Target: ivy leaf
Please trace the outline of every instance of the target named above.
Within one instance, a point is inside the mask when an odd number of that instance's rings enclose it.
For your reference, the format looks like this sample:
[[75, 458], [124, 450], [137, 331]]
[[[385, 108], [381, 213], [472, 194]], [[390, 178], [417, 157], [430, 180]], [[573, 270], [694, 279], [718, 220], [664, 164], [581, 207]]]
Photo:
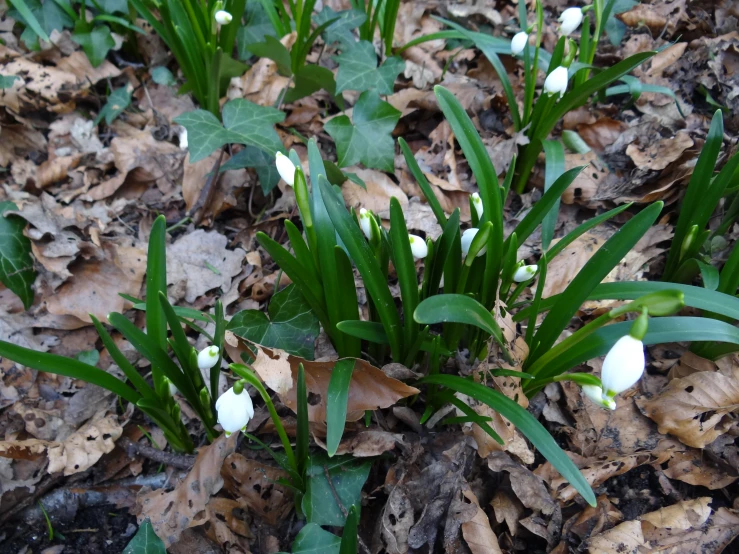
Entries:
[[290, 52], [275, 36], [266, 35], [264, 42], [255, 43], [248, 46], [247, 49], [253, 54], [259, 57], [263, 57], [273, 60], [276, 64], [280, 74], [288, 77], [292, 76], [292, 62]]
[[104, 118], [108, 126], [130, 105], [131, 101], [132, 88], [129, 84], [113, 91], [109, 96], [105, 105], [101, 110], [95, 120], [94, 124], [98, 125], [100, 121]]
[[36, 273], [33, 267], [34, 262], [31, 253], [31, 245], [30, 240], [22, 234], [26, 224], [22, 218], [15, 216], [5, 216], [4, 212], [18, 209], [16, 205], [9, 201], [0, 202], [0, 281], [21, 299], [26, 310], [32, 305], [34, 297], [31, 284], [35, 281]]
[[175, 122], [187, 128], [190, 157], [190, 162], [194, 163], [205, 158], [217, 149], [228, 143], [237, 143], [259, 147], [271, 156], [278, 151], [285, 150], [273, 126], [284, 119], [284, 113], [274, 108], [259, 106], [244, 99], [235, 99], [225, 104], [223, 111], [223, 124], [210, 112], [200, 109], [185, 113], [175, 118]]
[[295, 85], [293, 88], [289, 88], [285, 95], [284, 100], [288, 104], [322, 89], [326, 90], [331, 96], [335, 95], [336, 84], [333, 73], [329, 69], [316, 65], [306, 65], [297, 72], [294, 77]]
[[352, 31], [364, 23], [366, 19], [366, 14], [359, 9], [353, 9], [337, 12], [325, 5], [324, 8], [314, 16], [314, 21], [318, 27], [328, 21], [335, 20], [324, 30], [323, 35], [324, 41], [328, 45], [338, 41], [344, 49], [356, 44], [356, 39]]
[[115, 41], [111, 34], [110, 29], [105, 25], [94, 27], [90, 32], [75, 32], [72, 36], [73, 41], [80, 45], [84, 51], [93, 67], [98, 67], [105, 59], [109, 50], [115, 46]]
[[20, 79], [20, 77], [16, 75], [11, 75], [7, 76], [5, 75], [0, 75], [0, 89], [2, 90], [7, 89], [12, 87], [16, 79]]
[[338, 153], [338, 165], [343, 168], [361, 161], [366, 167], [379, 169], [392, 172], [394, 168], [395, 147], [391, 134], [402, 113], [380, 98], [376, 91], [366, 91], [361, 94], [353, 110], [353, 123], [345, 114], [332, 119], [325, 124], [325, 128], [336, 144]]
[[140, 526], [136, 534], [123, 551], [123, 554], [166, 554], [165, 546], [163, 542], [155, 533], [148, 517]]
[[360, 41], [352, 46], [349, 50], [341, 54], [335, 58], [339, 64], [337, 76], [337, 93], [346, 90], [366, 91], [375, 88], [379, 94], [392, 94], [395, 80], [405, 66], [405, 62], [400, 57], [390, 57], [378, 68], [378, 58], [372, 44], [367, 41]]
[[126, 14], [128, 13], [128, 0], [97, 0], [97, 2], [100, 6], [104, 12], [110, 14], [118, 12]]
[[173, 86], [176, 84], [176, 80], [173, 74], [167, 67], [163, 66], [158, 66], [151, 69], [151, 74], [152, 80], [156, 83], [160, 85], [169, 86]]
[[264, 8], [260, 2], [247, 2], [245, 16], [246, 20], [246, 24], [238, 29], [236, 38], [237, 44], [238, 59], [247, 60], [253, 55], [249, 50], [249, 46], [256, 43], [264, 42], [267, 36], [275, 36], [275, 31]]
[[290, 353], [312, 361], [314, 353], [314, 342], [320, 331], [318, 320], [294, 284], [289, 286], [275, 294], [269, 305], [269, 319], [261, 310], [245, 310], [238, 313], [231, 319], [227, 328], [236, 335], [247, 339], [262, 346], [280, 348]]
[[253, 168], [256, 170], [262, 190], [265, 196], [269, 194], [279, 182], [280, 176], [275, 164], [275, 157], [260, 149], [252, 146], [247, 146], [222, 165], [220, 171], [247, 168]]
[[308, 523], [303, 527], [293, 543], [292, 548], [292, 554], [339, 554], [341, 539], [335, 535], [322, 529], [319, 525], [312, 523]]

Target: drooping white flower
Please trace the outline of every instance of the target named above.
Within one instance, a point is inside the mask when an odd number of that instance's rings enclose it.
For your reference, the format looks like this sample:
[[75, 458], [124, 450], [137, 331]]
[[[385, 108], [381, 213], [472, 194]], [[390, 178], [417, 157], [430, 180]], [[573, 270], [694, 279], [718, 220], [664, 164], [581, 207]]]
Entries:
[[275, 161], [278, 172], [283, 180], [290, 186], [294, 186], [295, 174], [295, 170], [296, 168], [292, 161], [286, 156], [280, 152], [277, 152]]
[[526, 32], [522, 31], [513, 36], [511, 43], [511, 51], [513, 55], [517, 55], [521, 53], [527, 45], [529, 36]]
[[168, 385], [168, 389], [170, 394], [170, 396], [175, 396], [178, 392], [179, 394], [179, 390], [172, 381], [165, 377], [166, 380]]
[[[463, 232], [461, 239], [461, 247], [463, 256], [466, 257], [470, 249], [472, 242], [479, 230], [480, 229], [474, 228], [470, 228]], [[484, 255], [487, 249], [487, 246], [483, 246], [483, 247], [477, 254], [476, 258]]]
[[644, 346], [641, 340], [634, 338], [630, 334], [622, 337], [615, 343], [606, 356], [602, 366], [601, 379], [605, 395], [611, 398], [633, 386], [642, 376], [645, 366]]
[[479, 220], [480, 218], [481, 220], [484, 210], [481, 198], [480, 199], [479, 193], [473, 193], [471, 196], [471, 200], [477, 214]]
[[616, 410], [616, 404], [613, 398], [603, 395], [603, 389], [595, 385], [583, 385], [582, 387], [583, 393], [595, 403], [607, 409]]
[[425, 258], [428, 253], [428, 248], [426, 243], [420, 236], [412, 234], [408, 234], [409, 238], [411, 249], [413, 255], [416, 260]]
[[556, 68], [546, 77], [543, 88], [544, 92], [550, 95], [558, 94], [563, 96], [567, 88], [569, 78], [567, 67], [560, 66]]
[[247, 391], [243, 390], [239, 395], [235, 392], [233, 386], [223, 394], [216, 401], [217, 420], [224, 430], [227, 435], [244, 429], [250, 420], [254, 415], [254, 409], [252, 401]]
[[371, 220], [372, 216], [371, 212], [364, 208], [361, 208], [359, 212], [359, 221], [360, 227], [367, 239], [371, 239]]
[[219, 356], [219, 348], [215, 346], [209, 346], [198, 353], [197, 361], [199, 369], [209, 369], [215, 366], [218, 360]]
[[534, 277], [536, 275], [538, 268], [536, 265], [525, 265], [518, 268], [514, 274], [513, 279], [514, 282], [519, 283], [527, 281]]
[[232, 15], [228, 11], [220, 10], [215, 13], [215, 18], [216, 22], [220, 25], [226, 25], [230, 23], [233, 19]]
[[579, 27], [583, 20], [583, 13], [581, 9], [576, 7], [566, 8], [559, 18], [560, 26], [560, 33], [564, 36], [568, 36]]

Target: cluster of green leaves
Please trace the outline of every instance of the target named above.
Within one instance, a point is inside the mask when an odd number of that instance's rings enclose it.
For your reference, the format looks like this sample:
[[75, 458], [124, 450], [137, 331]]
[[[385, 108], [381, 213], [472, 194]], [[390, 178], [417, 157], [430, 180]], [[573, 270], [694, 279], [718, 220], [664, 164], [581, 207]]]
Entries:
[[[109, 324], [119, 332], [151, 363], [151, 384], [144, 379], [120, 350], [107, 330], [97, 318], [90, 316], [103, 344], [126, 377], [123, 381], [85, 361], [31, 350], [0, 340], [0, 355], [21, 364], [38, 370], [83, 380], [111, 391], [123, 399], [136, 405], [159, 426], [174, 449], [180, 451], [192, 451], [193, 443], [180, 417], [181, 408], [171, 395], [170, 384], [175, 386], [201, 419], [210, 440], [218, 435], [214, 428], [216, 421], [215, 402], [204, 382], [197, 361], [197, 352], [188, 342], [182, 325], [191, 327], [211, 340], [214, 345], [222, 349], [225, 322], [221, 305], [217, 303], [214, 317], [195, 310], [171, 306], [166, 296], [165, 218], [159, 215], [152, 226], [147, 263], [146, 302], [142, 302], [135, 298], [126, 297], [137, 308], [146, 310], [146, 332], [142, 331], [120, 313], [111, 313], [108, 317]], [[217, 390], [221, 359], [210, 371], [210, 390]], [[215, 338], [208, 335], [195, 321], [215, 324]], [[174, 354], [175, 361], [169, 356], [170, 349]]]
[[[49, 42], [49, 35], [54, 31], [72, 30], [72, 39], [81, 46], [94, 67], [99, 66], [116, 43], [110, 29], [119, 32], [144, 32], [132, 23], [133, 19], [129, 9], [127, 0], [53, 0], [9, 0], [12, 8], [8, 14], [25, 26], [20, 38], [30, 50], [40, 50], [39, 38]], [[92, 18], [88, 20], [87, 11], [92, 11]]]
[[[231, 57], [247, 0], [129, 0], [137, 11], [152, 27], [169, 48], [179, 64], [186, 81], [180, 92], [191, 92], [202, 107], [216, 117], [220, 116], [219, 101], [232, 77], [242, 75], [248, 67]], [[215, 20], [215, 13], [222, 9], [232, 14], [233, 19], [229, 24], [219, 26]]]

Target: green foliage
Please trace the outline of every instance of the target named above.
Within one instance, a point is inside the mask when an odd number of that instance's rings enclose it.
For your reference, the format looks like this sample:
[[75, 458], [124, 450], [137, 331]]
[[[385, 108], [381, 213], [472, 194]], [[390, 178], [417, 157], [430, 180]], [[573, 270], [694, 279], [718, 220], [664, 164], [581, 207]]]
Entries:
[[99, 124], [101, 120], [105, 119], [106, 124], [110, 125], [126, 109], [131, 105], [132, 86], [127, 85], [114, 90], [109, 96], [105, 104], [94, 121], [95, 125]]
[[378, 60], [372, 43], [365, 41], [360, 41], [336, 57], [339, 67], [336, 79], [336, 91], [341, 92], [346, 90], [367, 91], [375, 88], [378, 94], [385, 95], [392, 94], [394, 82], [399, 74], [404, 70], [405, 63], [400, 57], [393, 57], [386, 59], [378, 68]]
[[10, 75], [8, 76], [4, 75], [0, 75], [0, 90], [3, 90], [11, 88], [16, 80], [21, 78], [16, 75]]
[[151, 74], [152, 80], [156, 83], [160, 85], [169, 86], [173, 86], [176, 84], [176, 80], [173, 74], [167, 67], [163, 66], [158, 66], [151, 69]]
[[90, 61], [94, 68], [98, 66], [105, 60], [108, 53], [115, 45], [115, 41], [108, 26], [100, 25], [88, 30], [86, 29], [73, 33], [72, 38], [76, 43], [80, 45]]
[[326, 440], [328, 456], [334, 456], [337, 450], [342, 437], [346, 420], [349, 389], [353, 370], [357, 361], [353, 359], [344, 359], [338, 361], [332, 370], [327, 397], [327, 436]]
[[293, 283], [274, 295], [269, 306], [269, 317], [260, 310], [245, 310], [235, 314], [229, 323], [226, 329], [237, 335], [264, 346], [282, 349], [292, 354], [308, 359], [313, 359], [314, 344], [319, 332], [319, 322]]
[[314, 523], [309, 523], [303, 527], [293, 543], [292, 548], [292, 554], [340, 554], [340, 550], [341, 538], [334, 535], [324, 530], [318, 525]]
[[280, 176], [275, 165], [275, 161], [274, 154], [253, 146], [247, 146], [234, 155], [225, 163], [221, 165], [220, 170], [221, 172], [234, 169], [249, 168], [254, 168], [257, 173], [261, 188], [265, 196], [269, 194], [279, 182]]
[[225, 104], [223, 110], [223, 124], [211, 113], [202, 109], [184, 113], [174, 120], [187, 129], [191, 163], [201, 160], [226, 144], [235, 143], [256, 146], [272, 157], [276, 152], [284, 150], [273, 124], [283, 121], [285, 115], [281, 110], [257, 105], [244, 99], [235, 99]]
[[123, 554], [166, 554], [166, 549], [164, 544], [160, 538], [156, 535], [148, 518], [140, 525], [136, 534], [123, 550]]
[[338, 42], [342, 49], [347, 49], [356, 43], [356, 39], [352, 31], [361, 25], [366, 21], [366, 14], [361, 10], [353, 9], [336, 12], [328, 6], [324, 6], [323, 9], [314, 16], [315, 24], [320, 25], [329, 22], [323, 33], [324, 41], [328, 44], [332, 44]]
[[33, 259], [31, 253], [31, 244], [29, 239], [22, 234], [26, 224], [25, 220], [17, 216], [5, 215], [5, 212], [19, 209], [16, 205], [9, 201], [0, 202], [0, 264], [0, 280], [4, 285], [21, 299], [26, 310], [32, 305], [34, 296], [32, 288], [36, 275]]
[[338, 154], [338, 163], [339, 167], [345, 167], [361, 162], [367, 167], [380, 169], [392, 172], [394, 168], [394, 156], [395, 152], [393, 140], [391, 134], [402, 113], [388, 103], [380, 99], [379, 95], [373, 91], [366, 91], [361, 94], [353, 110], [352, 121], [345, 114], [335, 117], [325, 124], [325, 130], [336, 142]]

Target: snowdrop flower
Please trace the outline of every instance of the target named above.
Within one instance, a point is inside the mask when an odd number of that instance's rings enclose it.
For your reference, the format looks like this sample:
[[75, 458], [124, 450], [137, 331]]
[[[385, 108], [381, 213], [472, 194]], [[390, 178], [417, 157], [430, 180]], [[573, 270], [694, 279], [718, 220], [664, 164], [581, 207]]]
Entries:
[[622, 337], [615, 343], [606, 356], [602, 367], [601, 378], [605, 396], [612, 398], [616, 395], [628, 389], [636, 383], [642, 375], [645, 367], [644, 347], [642, 341], [629, 335]]
[[188, 135], [186, 127], [181, 127], [178, 133], [179, 145], [182, 150], [187, 150], [188, 146]]
[[579, 27], [583, 20], [583, 13], [581, 9], [576, 7], [572, 7], [567, 9], [560, 15], [559, 20], [561, 24], [560, 31], [563, 36], [568, 36]]
[[[470, 228], [463, 232], [461, 239], [461, 247], [463, 255], [466, 257], [470, 249], [471, 244], [479, 229], [475, 228]], [[476, 258], [484, 255], [487, 249], [487, 246], [483, 246], [483, 247], [477, 254]]]
[[519, 267], [514, 274], [513, 279], [514, 282], [519, 283], [527, 281], [535, 276], [537, 272], [538, 268], [536, 265], [524, 265]]
[[527, 45], [529, 36], [526, 32], [522, 31], [513, 36], [511, 43], [511, 51], [513, 55], [517, 55], [521, 53]]
[[277, 152], [275, 161], [278, 172], [283, 180], [290, 186], [294, 186], [295, 174], [295, 170], [296, 168], [292, 161], [286, 156], [280, 152]]
[[413, 255], [416, 260], [425, 258], [428, 253], [428, 248], [426, 243], [420, 236], [412, 234], [408, 234], [409, 238], [411, 249]]
[[217, 420], [224, 430], [227, 436], [233, 433], [245, 429], [249, 421], [254, 415], [254, 409], [252, 401], [247, 391], [243, 389], [240, 394], [235, 392], [234, 388], [232, 387], [220, 396], [216, 402]]
[[215, 13], [215, 18], [216, 22], [220, 25], [225, 25], [230, 24], [233, 18], [229, 12], [223, 10], [220, 10]]
[[583, 393], [595, 403], [607, 409], [616, 410], [616, 404], [613, 399], [603, 394], [602, 388], [595, 385], [583, 385], [582, 388]]
[[359, 221], [360, 227], [362, 231], [368, 240], [371, 239], [371, 223], [372, 213], [365, 208], [361, 208], [359, 212]]
[[550, 95], [559, 94], [561, 98], [564, 94], [567, 88], [569, 78], [567, 67], [560, 66], [555, 69], [546, 77], [543, 89], [545, 93]]
[[471, 196], [472, 203], [476, 211], [479, 220], [481, 219], [483, 214], [483, 206], [482, 201], [478, 193], [473, 193]]
[[209, 369], [215, 366], [218, 360], [219, 356], [219, 348], [215, 346], [210, 346], [200, 351], [197, 358], [197, 361], [199, 369]]
[[179, 390], [172, 381], [165, 377], [165, 379], [168, 385], [168, 391], [169, 389], [170, 396], [175, 396], [178, 392], [179, 394]]

